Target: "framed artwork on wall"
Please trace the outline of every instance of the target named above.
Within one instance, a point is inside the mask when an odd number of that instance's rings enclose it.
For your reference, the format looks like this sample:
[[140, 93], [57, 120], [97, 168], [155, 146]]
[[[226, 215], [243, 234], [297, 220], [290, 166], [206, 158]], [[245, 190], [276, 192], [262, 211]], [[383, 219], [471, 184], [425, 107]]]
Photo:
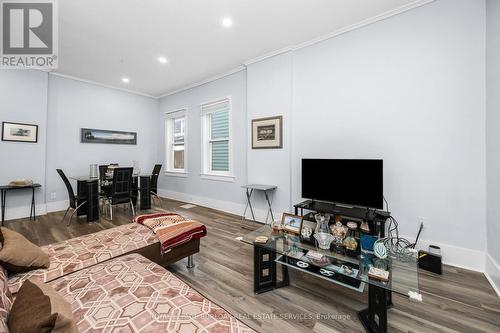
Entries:
[[137, 145], [137, 132], [128, 132], [108, 130], [81, 128], [81, 143], [91, 143], [112, 144], [116, 144]]
[[6, 122], [2, 122], [2, 141], [20, 142], [37, 143], [38, 137], [38, 125], [20, 123]]
[[282, 139], [282, 132], [283, 126], [282, 122], [283, 118], [282, 116], [274, 116], [276, 117], [261, 118], [252, 120], [252, 149], [277, 149], [282, 148], [283, 144]]

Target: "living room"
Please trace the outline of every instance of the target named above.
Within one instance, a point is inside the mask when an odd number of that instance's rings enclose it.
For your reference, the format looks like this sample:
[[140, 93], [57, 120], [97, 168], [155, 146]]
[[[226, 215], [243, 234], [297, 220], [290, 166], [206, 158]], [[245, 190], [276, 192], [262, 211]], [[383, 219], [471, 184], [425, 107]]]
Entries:
[[[499, 234], [500, 156], [498, 145], [500, 60], [500, 0], [270, 1], [261, 4], [242, 1], [152, 1], [139, 5], [133, 2], [44, 1], [53, 5], [52, 66], [30, 66], [17, 50], [9, 56], [6, 29], [13, 26], [15, 13], [6, 25], [7, 12], [28, 11], [16, 1], [2, 1], [2, 66], [0, 70], [1, 170], [3, 232], [14, 231], [50, 256], [50, 274], [34, 264], [29, 271], [10, 271], [19, 265], [0, 258], [11, 294], [19, 294], [22, 282], [38, 277], [57, 291], [79, 317], [67, 332], [124, 331], [125, 321], [129, 331], [216, 331], [220, 327], [237, 332], [311, 332], [496, 332], [500, 330], [500, 246], [494, 237]], [[166, 317], [145, 311], [152, 321], [120, 318], [129, 308], [112, 299], [113, 315], [94, 304], [82, 315], [80, 296], [68, 291], [75, 281], [120, 264], [145, 270], [150, 261], [165, 267], [156, 278], [175, 281], [192, 294], [189, 305], [209, 304], [221, 315], [208, 319], [202, 315]], [[354, 239], [356, 264], [364, 257], [365, 233], [376, 238], [369, 248], [379, 262], [390, 258], [394, 264], [374, 267], [390, 275], [381, 278], [355, 267], [356, 290], [329, 278], [327, 265], [312, 275], [276, 243], [280, 241], [301, 248], [302, 236], [314, 232], [325, 217], [332, 244], [322, 248], [319, 240], [303, 247], [337, 261], [348, 240]], [[99, 241], [122, 249], [104, 260], [97, 251], [91, 255], [75, 245]], [[49, 278], [70, 250], [87, 259], [71, 264], [71, 273]], [[132, 179], [126, 196], [116, 199], [104, 189], [114, 192], [122, 171]], [[180, 227], [167, 237], [158, 228], [158, 221], [191, 228], [179, 243]], [[309, 195], [304, 191], [305, 177], [315, 174], [325, 180]], [[405, 267], [411, 263], [411, 277], [398, 284], [397, 260]], [[286, 231], [286, 216], [300, 217], [299, 229]], [[376, 168], [353, 172], [364, 161], [380, 161]], [[141, 241], [116, 242], [142, 229]], [[253, 258], [261, 249], [273, 259], [270, 264]], [[323, 161], [322, 166], [304, 174], [307, 161]], [[376, 297], [388, 298], [386, 307], [367, 305]], [[37, 31], [35, 25], [24, 29], [44, 41], [45, 31]], [[307, 199], [330, 204], [317, 208], [305, 203]], [[9, 327], [18, 316], [5, 315], [5, 327]], [[372, 194], [376, 197], [373, 205], [362, 200]], [[99, 311], [115, 321], [94, 317]], [[346, 192], [353, 192], [354, 200], [344, 200]], [[379, 243], [389, 255], [375, 251]], [[377, 194], [370, 182], [381, 185]], [[173, 303], [159, 299], [156, 306]]]

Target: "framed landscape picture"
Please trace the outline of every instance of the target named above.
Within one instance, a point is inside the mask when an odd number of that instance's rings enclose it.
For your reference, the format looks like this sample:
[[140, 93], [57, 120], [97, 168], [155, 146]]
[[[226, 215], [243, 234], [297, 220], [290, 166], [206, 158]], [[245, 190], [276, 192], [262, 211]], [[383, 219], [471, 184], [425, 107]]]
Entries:
[[277, 116], [273, 117], [256, 119], [252, 120], [252, 149], [271, 149], [282, 148], [282, 116]]
[[303, 221], [303, 217], [302, 216], [292, 215], [294, 214], [283, 213], [282, 218], [282, 220], [283, 230], [296, 234], [300, 234]]
[[6, 122], [2, 122], [2, 141], [23, 142], [36, 143], [38, 138], [38, 125], [20, 123]]
[[137, 132], [128, 132], [108, 130], [81, 128], [81, 143], [91, 143], [112, 144], [116, 144], [137, 145]]

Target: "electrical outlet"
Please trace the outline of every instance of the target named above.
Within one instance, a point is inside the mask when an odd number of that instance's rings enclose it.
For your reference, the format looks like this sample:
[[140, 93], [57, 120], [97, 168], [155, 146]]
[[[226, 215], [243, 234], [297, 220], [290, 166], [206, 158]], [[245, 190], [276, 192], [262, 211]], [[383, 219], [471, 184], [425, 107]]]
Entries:
[[56, 200], [57, 196], [56, 197], [56, 192], [51, 192], [50, 197], [51, 200]]

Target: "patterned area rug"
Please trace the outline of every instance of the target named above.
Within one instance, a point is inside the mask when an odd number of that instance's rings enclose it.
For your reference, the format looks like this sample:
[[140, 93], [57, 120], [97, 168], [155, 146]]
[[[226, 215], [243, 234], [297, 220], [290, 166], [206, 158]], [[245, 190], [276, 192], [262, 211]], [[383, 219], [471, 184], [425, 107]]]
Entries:
[[167, 270], [137, 254], [131, 254], [65, 276], [49, 283], [72, 304], [79, 332], [171, 332], [240, 333], [255, 332], [222, 308], [205, 298]]

